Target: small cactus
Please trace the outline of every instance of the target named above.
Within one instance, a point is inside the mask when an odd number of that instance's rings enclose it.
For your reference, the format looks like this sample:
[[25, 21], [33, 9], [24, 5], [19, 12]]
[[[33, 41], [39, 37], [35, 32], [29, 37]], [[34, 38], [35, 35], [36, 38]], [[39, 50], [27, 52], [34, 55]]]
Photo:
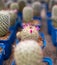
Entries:
[[14, 3], [16, 2], [10, 4], [10, 8], [11, 10], [15, 10], [15, 9], [19, 10], [18, 3]]
[[52, 18], [54, 27], [57, 28], [57, 5], [54, 5], [52, 9]]
[[20, 32], [18, 32], [16, 36], [17, 36], [18, 40], [19, 38], [23, 41], [24, 40], [28, 40], [32, 39], [33, 40], [38, 41], [39, 35], [38, 30], [39, 29], [34, 26], [24, 26], [24, 29]]
[[16, 64], [17, 65], [43, 65], [42, 62], [43, 64], [42, 60], [43, 56], [43, 53], [41, 47], [37, 44], [38, 43], [32, 40], [24, 40], [26, 41], [21, 41], [20, 44], [19, 42], [15, 48], [14, 53], [14, 57]]
[[2, 36], [6, 35], [9, 30], [10, 22], [10, 15], [6, 12], [4, 11], [0, 11], [0, 36]]
[[17, 3], [18, 1], [19, 8], [19, 12], [22, 12], [24, 7], [26, 6], [27, 2], [27, 0], [18, 0]]
[[34, 12], [34, 16], [39, 16], [41, 11], [42, 7], [41, 3], [37, 1], [37, 2], [32, 3], [32, 5]]
[[23, 18], [24, 22], [28, 22], [27, 23], [32, 21], [33, 17], [33, 8], [28, 6], [26, 6], [25, 8], [24, 6], [23, 13]]

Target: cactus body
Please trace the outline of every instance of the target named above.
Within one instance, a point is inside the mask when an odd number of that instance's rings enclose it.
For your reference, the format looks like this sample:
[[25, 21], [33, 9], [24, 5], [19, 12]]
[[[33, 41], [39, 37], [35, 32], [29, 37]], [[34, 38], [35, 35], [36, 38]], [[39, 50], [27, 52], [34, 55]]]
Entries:
[[40, 47], [37, 43], [38, 42], [36, 42], [32, 40], [25, 40], [27, 41], [22, 41], [18, 44], [17, 45], [15, 49], [14, 56], [15, 60], [17, 65], [43, 65], [42, 62], [43, 55], [42, 51]]
[[41, 3], [37, 1], [37, 2], [32, 3], [32, 5], [34, 12], [34, 16], [39, 16], [42, 8]]
[[31, 22], [33, 17], [33, 8], [28, 6], [26, 7], [24, 7], [23, 12], [23, 18], [24, 22]]
[[4, 11], [2, 11], [4, 12], [0, 11], [0, 36], [3, 36], [7, 34], [10, 24], [10, 18], [9, 14]]
[[28, 26], [26, 27], [25, 25], [25, 27], [22, 31], [17, 33], [17, 38], [21, 38], [21, 40], [32, 40], [30, 39], [35, 40], [37, 41], [39, 37], [39, 34], [37, 28], [34, 26]]
[[15, 10], [15, 9], [19, 10], [18, 3], [11, 3], [10, 8], [11, 10]]
[[52, 9], [52, 18], [54, 27], [57, 28], [57, 5], [54, 5]]

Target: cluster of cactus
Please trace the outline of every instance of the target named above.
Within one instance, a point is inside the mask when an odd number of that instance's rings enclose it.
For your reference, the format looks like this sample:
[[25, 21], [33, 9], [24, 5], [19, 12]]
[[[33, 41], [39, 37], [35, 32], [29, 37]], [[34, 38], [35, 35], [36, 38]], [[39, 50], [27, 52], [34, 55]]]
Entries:
[[34, 16], [39, 16], [42, 8], [42, 6], [40, 2], [36, 1], [37, 2], [32, 3], [32, 7], [34, 11]]
[[27, 7], [24, 7], [23, 12], [23, 18], [24, 22], [31, 22], [33, 18], [33, 8], [29, 6], [25, 6]]
[[19, 8], [18, 3], [14, 3], [16, 2], [10, 4], [10, 8], [11, 10], [15, 10], [15, 9], [19, 10]]
[[57, 5], [54, 5], [52, 9], [52, 15], [53, 25], [56, 29], [57, 27]]
[[7, 34], [9, 29], [10, 23], [10, 15], [6, 12], [4, 11], [0, 11], [0, 36], [3, 36]]
[[38, 43], [32, 40], [24, 40], [26, 41], [22, 41], [16, 45], [18, 46], [15, 47], [14, 54], [14, 58], [16, 62], [17, 65], [43, 65], [42, 62], [43, 55], [41, 47], [38, 45]]
[[24, 7], [26, 6], [27, 2], [27, 0], [18, 0], [17, 3], [18, 1], [19, 11], [22, 12]]
[[16, 38], [23, 40], [21, 41], [26, 40], [32, 40], [30, 39], [37, 41], [38, 41], [39, 35], [38, 30], [39, 29], [34, 26], [24, 26], [24, 27], [21, 32], [18, 32], [16, 36], [18, 37]]

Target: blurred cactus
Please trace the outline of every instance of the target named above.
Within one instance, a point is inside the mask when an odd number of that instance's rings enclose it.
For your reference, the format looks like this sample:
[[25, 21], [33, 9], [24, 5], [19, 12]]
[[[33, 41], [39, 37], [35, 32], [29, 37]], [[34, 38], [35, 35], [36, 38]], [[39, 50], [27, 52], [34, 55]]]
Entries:
[[1, 10], [5, 8], [4, 3], [4, 1], [2, 0], [0, 0], [0, 10]]
[[42, 62], [43, 54], [41, 49], [37, 42], [36, 42], [32, 40], [25, 40], [27, 41], [22, 41], [18, 44], [17, 45], [14, 51], [14, 58], [16, 62], [16, 65], [43, 65]]
[[54, 27], [57, 28], [57, 5], [54, 5], [52, 9], [52, 18]]
[[19, 11], [22, 12], [24, 7], [26, 6], [27, 2], [27, 0], [19, 0], [17, 1], [19, 6]]
[[12, 4], [11, 2], [10, 8], [11, 10], [15, 10], [15, 9], [19, 10], [18, 3], [13, 2]]
[[36, 1], [37, 2], [32, 3], [32, 5], [34, 12], [34, 16], [40, 16], [41, 11], [42, 7], [42, 6], [40, 2]]
[[33, 18], [33, 8], [28, 6], [26, 6], [25, 8], [24, 6], [23, 13], [23, 18], [24, 22], [31, 22]]

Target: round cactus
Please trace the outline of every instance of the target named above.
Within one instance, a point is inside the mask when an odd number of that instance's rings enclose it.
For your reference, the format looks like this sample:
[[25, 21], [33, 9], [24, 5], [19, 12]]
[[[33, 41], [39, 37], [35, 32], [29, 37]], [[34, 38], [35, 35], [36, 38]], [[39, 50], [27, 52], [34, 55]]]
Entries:
[[42, 7], [41, 3], [37, 1], [38, 2], [34, 2], [32, 5], [34, 12], [34, 16], [39, 16], [41, 11]]
[[21, 40], [30, 40], [30, 39], [38, 41], [39, 35], [38, 30], [39, 29], [34, 26], [24, 26], [24, 29], [22, 31], [17, 33], [17, 38], [21, 38]]
[[43, 53], [41, 48], [40, 47], [37, 43], [38, 42], [36, 42], [32, 40], [24, 40], [26, 41], [22, 41], [18, 44], [17, 45], [14, 51], [14, 57], [17, 65], [44, 65], [42, 63]]
[[56, 27], [57, 29], [57, 5], [54, 5], [52, 9], [52, 18], [54, 27]]
[[33, 8], [28, 6], [26, 6], [25, 8], [24, 6], [23, 13], [23, 18], [24, 22], [31, 22], [33, 18]]
[[0, 11], [0, 36], [3, 36], [7, 34], [10, 24], [10, 16], [7, 12], [3, 11]]
[[27, 0], [18, 0], [19, 10], [21, 13], [23, 10], [23, 9], [26, 5], [27, 4]]
[[19, 10], [18, 3], [14, 3], [16, 2], [12, 3], [11, 2], [10, 8], [11, 10], [15, 10], [15, 9]]

